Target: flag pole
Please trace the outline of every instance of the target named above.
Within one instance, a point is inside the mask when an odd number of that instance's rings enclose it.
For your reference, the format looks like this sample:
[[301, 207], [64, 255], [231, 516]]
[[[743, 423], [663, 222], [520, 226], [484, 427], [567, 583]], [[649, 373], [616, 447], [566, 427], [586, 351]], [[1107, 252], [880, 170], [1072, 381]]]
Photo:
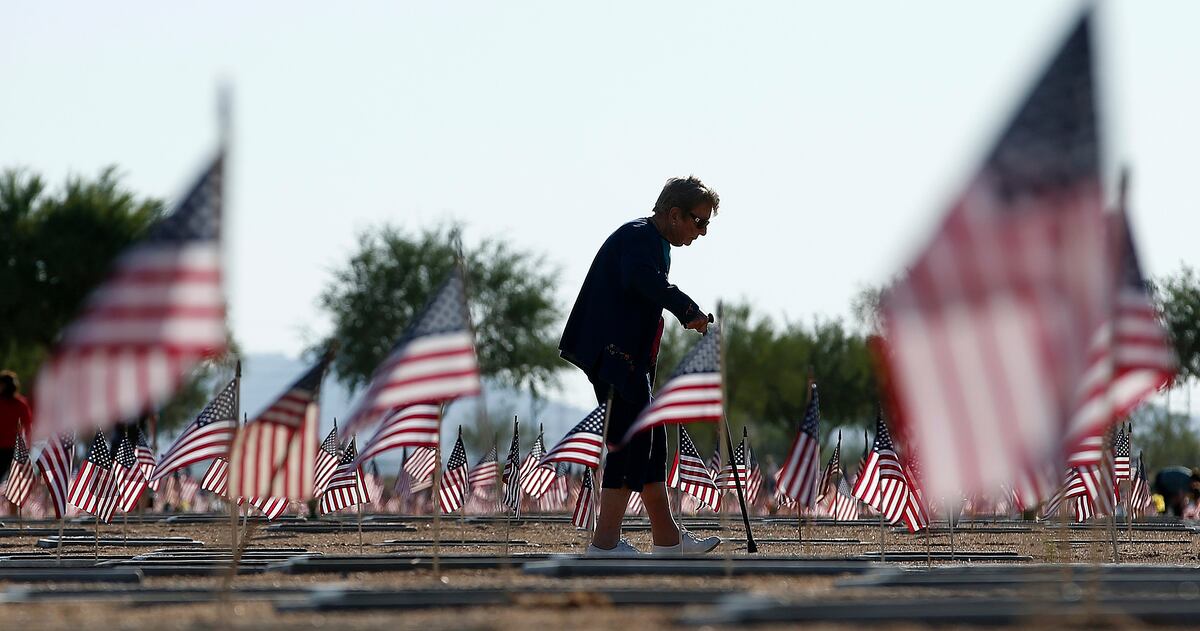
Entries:
[[881, 510], [879, 518], [880, 529], [879, 533], [880, 559], [881, 562], [886, 561], [885, 552], [886, 524], [885, 516]]
[[363, 531], [362, 529], [363, 505], [361, 501], [357, 506], [357, 518], [358, 540], [358, 546], [360, 555], [363, 555]]
[[[232, 493], [231, 480], [227, 478], [226, 491], [230, 514], [230, 552], [232, 557], [237, 547], [238, 531], [238, 507]], [[235, 421], [234, 441], [236, 442], [237, 435], [241, 430], [241, 424], [236, 424], [237, 417], [242, 415], [240, 408], [240, 395], [242, 371], [240, 358], [235, 365], [235, 379], [233, 417]], [[229, 473], [233, 472], [234, 466], [232, 453], [230, 453]]]
[[[597, 507], [596, 511], [598, 516], [598, 505], [602, 497], [602, 485], [603, 473], [606, 462], [608, 450], [607, 438], [612, 405], [613, 404], [615, 387], [610, 385], [608, 394], [605, 405], [605, 411], [602, 426], [602, 446], [600, 457], [600, 462], [596, 470], [597, 476], [593, 476], [593, 485], [596, 487], [593, 491], [593, 500], [596, 501]], [[593, 519], [590, 534], [592, 538], [594, 538], [597, 520]], [[600, 477], [599, 483], [595, 478]], [[589, 537], [589, 545], [591, 540]]]
[[[746, 503], [742, 484], [736, 463], [733, 462], [733, 449], [732, 439], [729, 427], [728, 416], [725, 412], [725, 396], [722, 392], [722, 416], [725, 442], [730, 454], [730, 466], [745, 528], [747, 537], [747, 553], [757, 553], [757, 546], [754, 540], [748, 516]], [[724, 377], [725, 363], [724, 359], [725, 353], [725, 343], [723, 335], [719, 343], [721, 363], [722, 389], [725, 390]], [[718, 313], [721, 317], [721, 323], [723, 327], [723, 305], [718, 303]], [[746, 462], [747, 469], [750, 463]], [[710, 322], [712, 317], [710, 313]]]
[[[516, 507], [512, 508], [512, 512], [506, 511], [506, 524], [503, 547], [505, 557], [507, 558], [510, 554], [510, 536], [513, 518], [519, 509], [520, 501], [520, 492], [518, 487], [516, 498], [517, 497]], [[514, 414], [514, 436], [518, 436], [518, 423], [517, 416]], [[520, 480], [513, 476], [509, 476], [511, 480], [519, 486]], [[516, 466], [519, 472], [520, 468], [520, 460], [519, 457]], [[519, 451], [519, 441], [518, 443], [518, 453]], [[505, 465], [507, 466], [507, 457]], [[498, 487], [498, 491], [502, 487]]]
[[[796, 503], [798, 535], [798, 542], [804, 547], [804, 523], [803, 508], [798, 500]], [[806, 415], [808, 407], [811, 403], [813, 383], [812, 369], [810, 365], [807, 387], [806, 397], [804, 409]], [[817, 437], [817, 453], [818, 467], [820, 462], [819, 454], [820, 450], [819, 435]], [[819, 489], [819, 491], [824, 491], [824, 489]]]
[[442, 478], [441, 443], [441, 425], [446, 405], [444, 401], [439, 407], [436, 426], [435, 457], [434, 480], [431, 495], [431, 502], [433, 506], [433, 533], [434, 537], [433, 556], [433, 571], [436, 577], [440, 572], [440, 547], [441, 535], [440, 526], [441, 508], [440, 497]]
[[956, 560], [956, 555], [954, 535], [955, 525], [955, 516], [954, 511], [952, 511], [951, 503], [949, 499], [947, 499], [947, 515], [949, 530], [949, 536], [951, 557], [951, 561]]

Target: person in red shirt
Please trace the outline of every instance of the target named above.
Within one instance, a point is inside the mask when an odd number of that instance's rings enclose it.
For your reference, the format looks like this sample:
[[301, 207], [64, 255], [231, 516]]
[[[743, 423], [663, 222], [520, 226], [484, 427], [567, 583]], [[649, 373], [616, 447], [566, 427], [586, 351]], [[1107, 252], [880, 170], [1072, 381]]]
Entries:
[[11, 370], [0, 371], [0, 480], [6, 479], [14, 455], [18, 426], [22, 427], [28, 436], [33, 421], [32, 412], [27, 400], [19, 393], [20, 385], [17, 375]]

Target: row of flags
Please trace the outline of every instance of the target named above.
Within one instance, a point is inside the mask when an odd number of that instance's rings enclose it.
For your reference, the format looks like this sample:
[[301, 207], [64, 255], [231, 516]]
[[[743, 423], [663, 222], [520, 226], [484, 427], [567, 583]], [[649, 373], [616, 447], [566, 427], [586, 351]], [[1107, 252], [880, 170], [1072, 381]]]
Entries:
[[[1106, 437], [1120, 418], [1175, 375], [1175, 359], [1142, 273], [1122, 199], [1115, 213], [1104, 211], [1090, 13], [1085, 12], [1031, 89], [924, 249], [883, 297], [880, 357], [887, 370], [888, 405], [908, 456], [901, 460], [881, 415], [873, 446], [850, 494], [911, 529], [927, 522], [923, 498], [986, 495], [1007, 489], [1026, 507], [1054, 499], [1088, 497], [1096, 514], [1114, 508], [1116, 459]], [[65, 436], [111, 426], [164, 403], [198, 361], [224, 353], [228, 345], [220, 260], [224, 167], [222, 149], [177, 206], [117, 260], [109, 277], [88, 296], [80, 316], [68, 326], [35, 381], [42, 405], [34, 437], [50, 459], [39, 467], [58, 510], [68, 502], [104, 516], [190, 463], [225, 461], [224, 484], [229, 497], [327, 501], [332, 510], [365, 495], [360, 479], [362, 463], [393, 449], [428, 449], [431, 465], [417, 461], [413, 468], [439, 467], [441, 413], [447, 402], [480, 393], [481, 382], [462, 269], [457, 264], [381, 362], [345, 424], [351, 436], [375, 428], [360, 454], [349, 444], [317, 442], [319, 388], [331, 357], [323, 357], [263, 411], [242, 425], [235, 377], [152, 467], [139, 458], [136, 445], [110, 448], [99, 433], [77, 477], [66, 487], [70, 466], [54, 460]], [[722, 327], [714, 325], [686, 355], [624, 437], [669, 423], [682, 427], [671, 479], [687, 494], [715, 509], [730, 482], [754, 492], [753, 459], [745, 442], [715, 476], [687, 449], [682, 425], [724, 421]], [[539, 436], [534, 455], [521, 462], [515, 433], [503, 472], [503, 505], [519, 512], [522, 494], [541, 497], [553, 483], [555, 461], [600, 468], [604, 421], [589, 417], [569, 441], [546, 452]], [[804, 511], [841, 496], [842, 474], [819, 475], [819, 410], [815, 386], [797, 435], [775, 481], [779, 497]], [[464, 484], [481, 483], [454, 450], [438, 503], [453, 507], [466, 499]]]

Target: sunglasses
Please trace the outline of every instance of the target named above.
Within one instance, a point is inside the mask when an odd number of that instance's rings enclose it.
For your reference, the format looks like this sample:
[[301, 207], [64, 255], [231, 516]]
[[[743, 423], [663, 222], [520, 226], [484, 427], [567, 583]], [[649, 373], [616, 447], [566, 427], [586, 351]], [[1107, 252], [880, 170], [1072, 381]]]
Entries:
[[703, 230], [707, 228], [709, 224], [711, 219], [703, 219], [695, 215], [689, 210], [683, 210], [695, 223], [696, 229]]

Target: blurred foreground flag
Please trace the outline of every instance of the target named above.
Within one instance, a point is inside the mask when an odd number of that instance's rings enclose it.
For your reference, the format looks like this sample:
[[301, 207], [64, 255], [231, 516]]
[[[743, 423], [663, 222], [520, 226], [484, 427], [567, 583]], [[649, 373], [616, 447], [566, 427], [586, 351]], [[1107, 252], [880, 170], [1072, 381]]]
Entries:
[[227, 344], [225, 320], [226, 307], [221, 286], [220, 244], [223, 156], [219, 153], [177, 207], [152, 227], [146, 237], [119, 256], [109, 277], [89, 295], [79, 316], [65, 329], [57, 347], [39, 372], [35, 388], [39, 409], [34, 431], [39, 439], [79, 430], [109, 427], [120, 419], [134, 417], [162, 403], [175, 392], [181, 381], [200, 359], [223, 353]]
[[1100, 175], [1100, 149], [1095, 111], [1089, 15], [1084, 13], [944, 219], [932, 239], [881, 303], [888, 349], [884, 353], [903, 431], [918, 453], [931, 455], [923, 466], [925, 490], [933, 497], [992, 492], [1060, 457], [1067, 423], [1074, 410], [1087, 373], [1092, 336], [1107, 318], [1111, 279]]

